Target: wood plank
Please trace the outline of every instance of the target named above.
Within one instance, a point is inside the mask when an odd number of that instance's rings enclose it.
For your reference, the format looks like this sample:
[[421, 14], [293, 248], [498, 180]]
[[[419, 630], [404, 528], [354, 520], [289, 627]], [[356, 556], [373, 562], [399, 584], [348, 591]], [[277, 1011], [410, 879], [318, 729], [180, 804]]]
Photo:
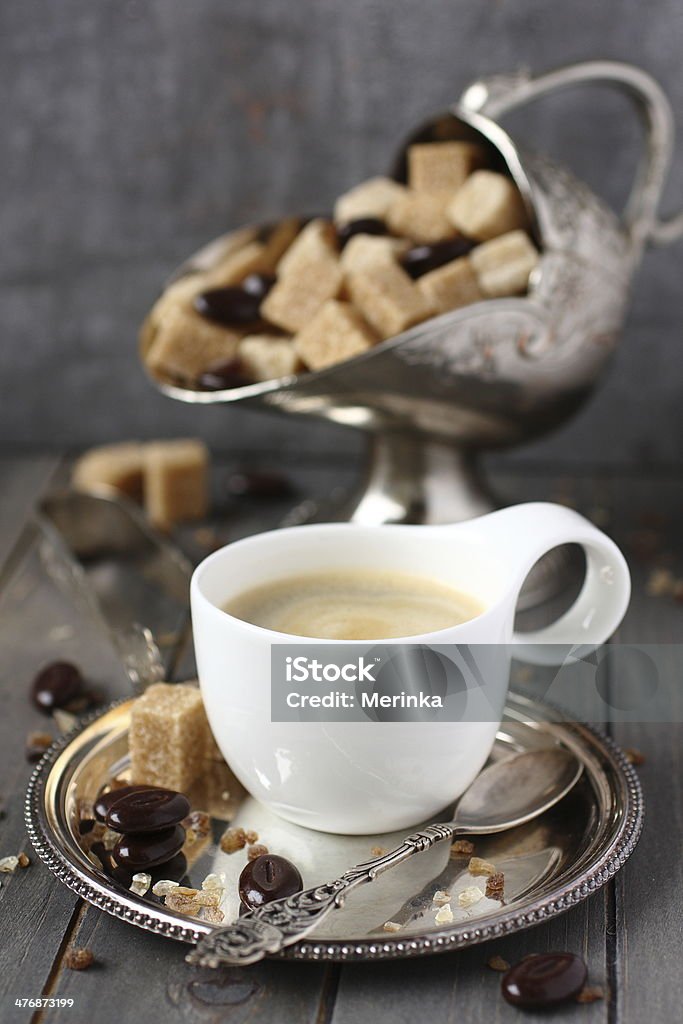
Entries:
[[[42, 635], [40, 629], [32, 636], [30, 623], [26, 622], [27, 632], [17, 634], [14, 602], [10, 611], [3, 592], [0, 596], [0, 649], [2, 653], [2, 672], [0, 676], [0, 697], [3, 703], [3, 713], [0, 717], [0, 794], [5, 815], [2, 825], [0, 854], [4, 856], [26, 851], [33, 862], [28, 869], [3, 876], [0, 891], [0, 910], [3, 922], [3, 942], [0, 949], [0, 1015], [3, 1020], [27, 1020], [33, 1011], [15, 1009], [14, 998], [40, 995], [46, 983], [66, 929], [78, 903], [77, 898], [57, 881], [35, 857], [26, 836], [23, 819], [23, 797], [32, 769], [24, 757], [25, 736], [29, 729], [45, 729], [46, 721], [30, 704], [27, 694], [31, 676], [32, 640]], [[32, 506], [42, 493], [57, 464], [56, 458], [4, 459], [0, 462], [0, 488], [4, 497], [0, 507], [0, 564], [12, 562], [12, 552], [19, 542]], [[31, 586], [29, 580], [24, 576], [24, 601], [29, 601]]]
[[[616, 899], [613, 944], [614, 1014], [622, 1024], [640, 1024], [643, 1020], [668, 1021], [679, 1020], [683, 1001], [683, 975], [680, 970], [680, 947], [683, 936], [683, 862], [680, 851], [683, 822], [683, 692], [680, 685], [683, 632], [683, 606], [670, 596], [652, 597], [646, 588], [654, 566], [665, 565], [678, 577], [683, 577], [683, 538], [679, 530], [683, 505], [683, 481], [660, 481], [654, 490], [646, 480], [615, 481], [612, 489], [613, 503], [622, 510], [616, 535], [629, 557], [633, 578], [633, 594], [629, 613], [619, 634], [619, 641], [632, 646], [649, 645], [644, 649], [657, 658], [661, 673], [660, 694], [666, 688], [669, 700], [668, 720], [657, 720], [657, 705], [653, 700], [639, 720], [616, 722], [611, 731], [618, 744], [640, 750], [646, 760], [638, 770], [647, 803], [644, 833], [633, 856], [616, 879]], [[622, 705], [627, 698], [642, 696], [642, 679], [637, 671], [624, 670], [609, 683]]]
[[[99, 965], [86, 972], [61, 971], [50, 990], [50, 995], [74, 999], [78, 1021], [94, 1019], [106, 1024], [138, 1020], [158, 1021], [163, 1006], [163, 1019], [171, 1024], [215, 1022], [277, 1024], [285, 1020], [312, 1024], [318, 1020], [318, 1009], [336, 968], [329, 965], [264, 962], [249, 968], [228, 968], [213, 972], [192, 968], [184, 963], [185, 945], [142, 931], [88, 906], [73, 939], [76, 944], [91, 948]], [[49, 1021], [68, 1023], [74, 1020], [74, 1009], [50, 1011]]]

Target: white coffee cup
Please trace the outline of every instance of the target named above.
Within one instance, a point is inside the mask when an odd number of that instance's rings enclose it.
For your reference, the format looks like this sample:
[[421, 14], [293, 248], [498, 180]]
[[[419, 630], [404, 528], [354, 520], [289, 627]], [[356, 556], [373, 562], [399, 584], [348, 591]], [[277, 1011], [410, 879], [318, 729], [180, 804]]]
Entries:
[[[318, 830], [349, 834], [377, 833], [405, 828], [434, 816], [465, 790], [484, 765], [495, 739], [508, 685], [511, 650], [538, 664], [561, 664], [564, 652], [577, 648], [592, 649], [605, 641], [619, 625], [630, 599], [630, 578], [625, 559], [614, 543], [578, 513], [555, 504], [531, 503], [515, 506], [458, 525], [365, 527], [352, 524], [307, 525], [255, 535], [226, 546], [207, 557], [194, 572], [191, 587], [193, 629], [200, 686], [212, 732], [232, 770], [251, 794], [285, 819]], [[485, 609], [479, 616], [445, 630], [386, 642], [416, 644], [500, 645], [503, 654], [488, 682], [496, 711], [482, 716], [490, 721], [422, 722], [271, 722], [271, 644], [310, 642], [244, 622], [222, 610], [224, 604], [247, 589], [294, 575], [356, 567], [419, 574], [449, 585], [476, 598]], [[516, 634], [512, 625], [519, 591], [528, 571], [543, 554], [564, 543], [582, 544], [586, 555], [586, 579], [574, 605], [554, 623], [534, 633]]]

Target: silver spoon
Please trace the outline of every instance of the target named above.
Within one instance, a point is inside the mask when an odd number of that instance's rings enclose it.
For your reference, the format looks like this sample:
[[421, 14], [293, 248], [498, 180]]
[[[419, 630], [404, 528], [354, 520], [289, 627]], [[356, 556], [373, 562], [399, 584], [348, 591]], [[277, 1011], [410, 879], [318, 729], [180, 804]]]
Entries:
[[341, 908], [347, 893], [361, 884], [373, 881], [378, 875], [442, 841], [451, 840], [457, 835], [490, 834], [519, 826], [538, 816], [562, 799], [576, 783], [582, 772], [582, 766], [573, 754], [564, 748], [555, 747], [522, 753], [495, 763], [481, 773], [461, 798], [452, 821], [431, 825], [406, 837], [400, 845], [388, 853], [351, 868], [336, 880], [266, 904], [248, 912], [230, 925], [215, 930], [203, 938], [185, 958], [189, 964], [206, 967], [250, 964], [299, 941], [332, 911]]

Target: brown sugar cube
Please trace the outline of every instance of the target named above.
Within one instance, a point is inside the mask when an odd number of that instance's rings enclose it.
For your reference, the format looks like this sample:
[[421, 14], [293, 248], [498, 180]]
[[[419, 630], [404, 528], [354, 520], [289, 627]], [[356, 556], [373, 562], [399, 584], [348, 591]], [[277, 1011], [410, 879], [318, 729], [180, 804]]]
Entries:
[[519, 229], [484, 243], [472, 250], [468, 257], [477, 277], [480, 287], [485, 294], [492, 297], [520, 294], [527, 290], [531, 271], [538, 265], [539, 255], [526, 233]]
[[306, 366], [313, 370], [319, 370], [352, 357], [372, 347], [378, 339], [359, 313], [349, 303], [331, 300], [325, 304], [311, 321], [294, 339], [294, 347], [299, 357]]
[[410, 278], [399, 266], [386, 263], [347, 274], [347, 285], [352, 301], [368, 322], [382, 338], [391, 337], [431, 316], [433, 312], [432, 306]]
[[277, 265], [277, 273], [279, 278], [306, 273], [317, 260], [329, 261], [331, 257], [336, 261], [337, 252], [336, 247], [336, 235], [333, 225], [328, 221], [322, 218], [316, 218], [306, 225], [282, 257]]
[[447, 215], [454, 226], [468, 236], [476, 240], [486, 241], [527, 225], [527, 217], [523, 201], [515, 184], [508, 177], [486, 170], [480, 170], [471, 175], [458, 191], [449, 204], [447, 210]]
[[241, 248], [229, 254], [214, 267], [205, 274], [204, 288], [225, 287], [238, 284], [247, 276], [253, 273], [263, 273], [271, 270], [276, 260], [270, 258], [267, 244], [259, 241], [254, 241]]
[[[161, 353], [158, 349], [150, 366], [149, 354], [159, 332], [159, 328], [167, 314], [178, 310], [190, 317], [190, 321], [175, 321], [175, 327], [185, 334], [195, 321], [194, 298], [208, 288], [232, 283], [234, 275], [242, 275], [265, 258], [262, 243], [257, 243], [258, 249], [249, 249], [246, 258], [243, 254], [246, 247], [255, 242], [257, 233], [255, 228], [245, 228], [234, 232], [208, 248], [205, 255], [197, 259], [197, 270], [186, 274], [171, 283], [158, 298], [144, 322], [141, 331], [141, 348], [143, 357], [153, 370]], [[181, 360], [180, 372], [175, 374], [183, 379], [186, 360]]]
[[302, 329], [315, 315], [324, 303], [338, 294], [343, 280], [342, 271], [334, 245], [334, 233], [331, 224], [321, 220], [315, 220], [308, 224], [295, 240], [278, 264], [278, 280], [261, 305], [261, 313], [268, 321], [293, 333]]
[[482, 147], [475, 143], [463, 141], [450, 141], [413, 144], [408, 150], [408, 179], [410, 187], [421, 192], [452, 194], [461, 187], [467, 178], [475, 169], [485, 164], [485, 153]]
[[263, 381], [288, 376], [297, 372], [300, 365], [300, 361], [291, 339], [265, 334], [263, 335], [249, 335], [241, 340], [238, 351], [240, 365], [246, 377], [254, 381]]
[[420, 277], [416, 284], [436, 310], [442, 313], [480, 301], [484, 298], [475, 274], [467, 257], [461, 257], [442, 266]]
[[259, 239], [260, 229], [256, 227], [242, 227], [222, 236], [207, 246], [203, 248], [201, 252], [193, 258], [193, 265], [199, 273], [207, 272], [250, 243]]
[[391, 206], [406, 190], [404, 186], [387, 177], [377, 176], [360, 183], [337, 199], [334, 209], [334, 218], [337, 223], [345, 223], [362, 218], [376, 218], [381, 220], [385, 219]]
[[338, 266], [322, 264], [316, 267], [312, 264], [308, 273], [297, 275], [289, 275], [276, 283], [261, 306], [262, 313], [271, 323], [293, 333], [297, 332], [306, 326], [328, 300], [332, 299], [339, 293], [342, 282], [342, 272]]
[[395, 234], [405, 236], [421, 244], [431, 244], [454, 236], [455, 230], [446, 213], [447, 202], [442, 195], [410, 190], [406, 190], [392, 205], [387, 216], [387, 224]]
[[87, 492], [96, 492], [102, 490], [113, 490], [127, 495], [137, 501], [142, 500], [143, 482], [143, 447], [134, 441], [96, 447], [86, 452], [76, 461], [72, 471], [72, 485], [77, 490]]
[[162, 322], [164, 315], [170, 310], [179, 307], [188, 313], [193, 311], [193, 299], [207, 287], [207, 278], [205, 274], [197, 272], [188, 274], [171, 283], [159, 297], [150, 312], [149, 319], [156, 325]]
[[208, 485], [209, 454], [202, 441], [191, 439], [179, 439], [170, 441], [152, 442], [144, 447], [144, 494], [145, 510], [151, 522], [160, 528], [167, 529], [179, 522], [189, 521], [205, 517], [209, 504]]
[[168, 286], [157, 300], [142, 324], [140, 332], [140, 349], [142, 357], [151, 370], [155, 368], [150, 365], [150, 353], [159, 332], [159, 327], [167, 314], [179, 308], [185, 313], [194, 316], [193, 301], [196, 295], [204, 289], [205, 275], [201, 273], [193, 273], [184, 276]]
[[129, 732], [129, 749], [131, 761], [131, 782], [149, 784], [186, 793], [200, 776], [204, 767], [208, 725], [200, 693], [197, 688], [182, 684], [157, 683], [150, 686], [132, 705]]
[[386, 236], [375, 236], [359, 234], [352, 237], [344, 249], [341, 256], [341, 264], [344, 271], [348, 272], [361, 269], [368, 264], [375, 265], [384, 262], [395, 263], [396, 259], [410, 248], [410, 243], [407, 239], [403, 239]]
[[213, 323], [191, 310], [186, 310], [180, 303], [165, 310], [151, 336], [144, 356], [146, 364], [153, 373], [172, 377], [187, 383], [193, 382], [208, 366], [234, 358], [241, 335], [237, 332]]
[[267, 272], [272, 272], [299, 233], [301, 226], [301, 219], [297, 217], [288, 217], [278, 223], [272, 230], [265, 243], [266, 248], [265, 259]]

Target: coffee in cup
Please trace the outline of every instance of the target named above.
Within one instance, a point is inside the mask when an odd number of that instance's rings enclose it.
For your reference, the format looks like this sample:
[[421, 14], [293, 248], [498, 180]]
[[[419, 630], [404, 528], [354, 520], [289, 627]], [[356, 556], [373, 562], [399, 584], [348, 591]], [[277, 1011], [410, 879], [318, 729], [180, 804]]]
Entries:
[[449, 628], [472, 619], [483, 611], [483, 605], [474, 598], [430, 577], [389, 570], [378, 571], [360, 567], [346, 570], [325, 571], [289, 576], [243, 591], [224, 605], [224, 610], [236, 618], [273, 631], [301, 637], [334, 640], [375, 640], [414, 636]]

